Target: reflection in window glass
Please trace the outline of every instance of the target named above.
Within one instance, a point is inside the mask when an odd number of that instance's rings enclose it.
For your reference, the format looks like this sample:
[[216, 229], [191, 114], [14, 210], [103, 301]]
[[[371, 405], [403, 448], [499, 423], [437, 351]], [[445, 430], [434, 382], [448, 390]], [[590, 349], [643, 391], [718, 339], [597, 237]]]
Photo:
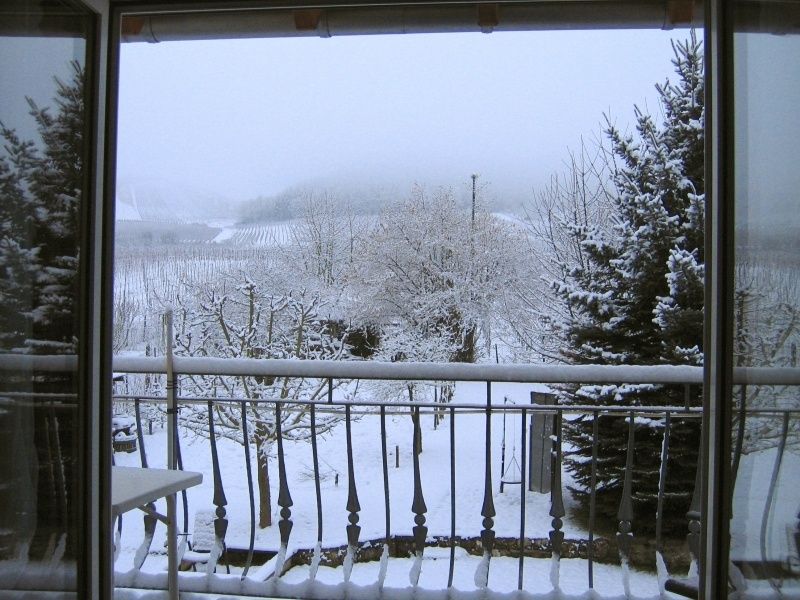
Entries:
[[[62, 591], [75, 590], [78, 543], [79, 470], [78, 379], [75, 369], [79, 350], [80, 270], [80, 215], [87, 195], [84, 170], [85, 80], [88, 21], [85, 13], [68, 3], [51, 4], [16, 2], [17, 12], [6, 13], [0, 48], [0, 270], [0, 437], [0, 482], [0, 590], [28, 589]], [[58, 356], [56, 370], [32, 368], [32, 355]]]
[[[800, 332], [800, 216], [798, 212], [800, 119], [797, 108], [800, 97], [800, 35], [773, 35], [764, 19], [772, 15], [767, 2], [751, 15], [745, 32], [735, 33], [736, 261], [735, 322], [737, 367], [770, 367], [782, 370], [797, 367]], [[757, 385], [750, 383], [734, 388], [734, 402], [739, 409], [734, 426], [734, 465], [737, 469], [733, 503], [731, 559], [743, 577], [736, 577], [736, 587], [747, 590], [746, 597], [762, 594], [796, 594], [800, 586], [799, 536], [798, 521], [800, 509], [796, 486], [800, 478], [800, 402], [797, 385]]]

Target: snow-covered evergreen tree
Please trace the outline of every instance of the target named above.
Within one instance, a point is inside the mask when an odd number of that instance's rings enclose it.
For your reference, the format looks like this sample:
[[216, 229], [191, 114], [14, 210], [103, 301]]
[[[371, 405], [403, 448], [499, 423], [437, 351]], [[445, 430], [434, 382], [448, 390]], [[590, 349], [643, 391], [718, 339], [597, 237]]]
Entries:
[[[702, 365], [703, 306], [704, 124], [703, 60], [701, 46], [693, 35], [689, 40], [673, 44], [677, 82], [656, 86], [663, 113], [662, 123], [636, 108], [636, 134], [627, 136], [610, 123], [606, 131], [609, 142], [608, 162], [611, 169], [610, 224], [591, 224], [571, 229], [582, 250], [583, 264], [564, 265], [565, 278], [553, 284], [569, 311], [563, 326], [566, 339], [565, 357], [569, 362], [617, 365], [654, 364]], [[649, 530], [654, 522], [663, 431], [663, 419], [637, 419], [635, 432], [634, 507], [637, 513], [633, 526]], [[666, 517], [675, 519], [676, 533], [683, 534], [687, 507], [694, 487], [696, 459], [699, 447], [699, 423], [673, 422], [670, 452]], [[597, 505], [599, 514], [614, 519], [619, 506], [625, 463], [628, 421], [614, 416], [601, 419], [597, 477]], [[683, 387], [644, 385], [593, 386], [584, 384], [567, 395], [570, 402], [597, 405], [684, 405]], [[569, 422], [566, 433], [572, 446], [565, 460], [577, 483], [573, 491], [584, 505], [589, 501], [592, 420], [588, 417]], [[701, 389], [692, 388], [690, 401], [699, 404]]]
[[[31, 98], [27, 99], [38, 134], [34, 140], [22, 139], [15, 130], [0, 121], [0, 272], [0, 353], [69, 354], [77, 353], [78, 317], [79, 215], [84, 183], [84, 73], [78, 61], [72, 63], [72, 77], [67, 84], [57, 79], [53, 108], [40, 108]], [[15, 515], [14, 522], [0, 524], [4, 538], [12, 537], [13, 546], [2, 542], [3, 552], [15, 547], [32, 557], [50, 556], [59, 531], [59, 544], [65, 557], [74, 557], [77, 547], [73, 532], [78, 509], [75, 464], [78, 432], [77, 411], [45, 409], [37, 404], [11, 403], [0, 421], [0, 431], [7, 442], [6, 456], [0, 467], [0, 476], [7, 484], [0, 498], [0, 504], [17, 507], [4, 513]], [[5, 374], [2, 389], [40, 393], [77, 393], [78, 382], [75, 373]], [[39, 450], [33, 457], [29, 452], [15, 452], [15, 448], [34, 446]]]
[[14, 143], [6, 146], [9, 152], [15, 151], [8, 161], [5, 156], [0, 156], [0, 225], [0, 264], [4, 273], [0, 280], [0, 348], [4, 351], [22, 351], [25, 340], [30, 337], [30, 327], [21, 316], [27, 313], [31, 307], [37, 259], [37, 249], [31, 246], [31, 233], [34, 218], [29, 206], [29, 201], [22, 187], [22, 178], [20, 174], [28, 157], [28, 145], [20, 144], [14, 133], [3, 128], [2, 133], [6, 139], [11, 139]]
[[82, 190], [85, 186], [83, 164], [84, 99], [83, 70], [77, 62], [72, 62], [73, 75], [69, 84], [56, 79], [55, 115], [49, 108], [41, 108], [29, 97], [30, 113], [36, 123], [40, 139], [37, 143], [19, 138], [15, 131], [0, 123], [6, 157], [0, 158], [0, 185], [4, 204], [0, 212], [0, 260], [6, 275], [0, 291], [4, 329], [2, 349], [43, 354], [72, 353], [76, 351], [78, 322], [75, 301], [77, 295], [79, 250], [79, 212]]

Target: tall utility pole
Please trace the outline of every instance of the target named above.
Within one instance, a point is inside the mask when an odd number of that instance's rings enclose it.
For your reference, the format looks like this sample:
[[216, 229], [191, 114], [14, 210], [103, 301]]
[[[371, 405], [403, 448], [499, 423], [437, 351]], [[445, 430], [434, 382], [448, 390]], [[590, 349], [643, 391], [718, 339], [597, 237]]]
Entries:
[[477, 174], [471, 174], [472, 182], [472, 206], [471, 219], [474, 228], [476, 209], [476, 181], [479, 175]]

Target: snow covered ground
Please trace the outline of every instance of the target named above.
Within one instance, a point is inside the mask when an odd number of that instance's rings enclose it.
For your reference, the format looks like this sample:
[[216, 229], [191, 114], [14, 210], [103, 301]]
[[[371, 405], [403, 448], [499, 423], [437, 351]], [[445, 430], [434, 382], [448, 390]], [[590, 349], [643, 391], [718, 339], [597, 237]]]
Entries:
[[[482, 412], [456, 415], [457, 535], [479, 536], [483, 518], [480, 514], [484, 487], [484, 416]], [[379, 426], [379, 418], [377, 414], [363, 416], [352, 424], [355, 461], [355, 477], [362, 510], [360, 514], [361, 540], [383, 537], [385, 531], [383, 483]], [[427, 523], [429, 536], [450, 534], [449, 418], [433, 431], [432, 415], [423, 416], [422, 486], [428, 510]], [[324, 531], [323, 546], [337, 546], [346, 543], [347, 460], [344, 427], [343, 423], [319, 442]], [[413, 483], [412, 445], [413, 424], [408, 412], [387, 417], [392, 534], [410, 536], [414, 516], [411, 510]], [[294, 502], [292, 542], [296, 548], [312, 548], [316, 542], [316, 504], [310, 443], [302, 441], [285, 443], [289, 487]], [[228, 546], [246, 546], [249, 538], [249, 503], [242, 445], [221, 438], [218, 443], [223, 483], [228, 501], [227, 514], [230, 522], [227, 536]], [[496, 515], [494, 529], [498, 536], [516, 537], [519, 533], [520, 486], [506, 486], [506, 494], [498, 494], [500, 479], [500, 451], [503, 423], [502, 414], [493, 415], [492, 465]], [[189, 491], [190, 511], [212, 508], [213, 485], [209, 441], [185, 432], [182, 442], [184, 468], [206, 473], [203, 485]], [[549, 495], [527, 493], [527, 536], [546, 537], [551, 528]], [[166, 432], [157, 428], [152, 436], [144, 436], [150, 467], [165, 467]], [[528, 403], [531, 386], [516, 384], [494, 384], [493, 391], [496, 403], [506, 396], [512, 401]], [[458, 383], [456, 402], [484, 402], [485, 384]], [[277, 527], [257, 531], [256, 548], [275, 550], [279, 547]], [[511, 431], [515, 431], [519, 447], [520, 416], [508, 416], [507, 421], [507, 461], [514, 450]], [[114, 456], [119, 465], [139, 466], [138, 453], [118, 454]], [[273, 458], [270, 464], [273, 488], [273, 502], [277, 497], [277, 461]], [[566, 522], [564, 530], [567, 537], [584, 536], [586, 532]], [[395, 468], [395, 449], [399, 451], [400, 468]], [[279, 507], [273, 504], [273, 516], [277, 521]], [[139, 543], [134, 533], [131, 545]], [[254, 447], [250, 454], [255, 465]]]

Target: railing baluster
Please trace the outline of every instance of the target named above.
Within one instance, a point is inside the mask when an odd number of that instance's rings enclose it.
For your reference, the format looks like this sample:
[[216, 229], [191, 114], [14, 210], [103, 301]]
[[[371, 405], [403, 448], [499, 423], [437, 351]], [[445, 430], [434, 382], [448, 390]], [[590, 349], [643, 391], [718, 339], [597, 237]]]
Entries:
[[[135, 553], [133, 559], [133, 565], [135, 569], [141, 569], [144, 562], [150, 549], [150, 545], [153, 541], [153, 536], [155, 535], [157, 519], [150, 513], [144, 513], [142, 520], [144, 523], [144, 536]], [[144, 434], [142, 433], [141, 400], [137, 397], [133, 402], [134, 415], [136, 419], [136, 434], [139, 444], [139, 459], [143, 469], [148, 469], [147, 458], [147, 452], [144, 446]], [[151, 501], [146, 507], [155, 512], [157, 506]]]
[[290, 508], [293, 504], [287, 480], [281, 421], [281, 402], [276, 402], [275, 407], [276, 430], [278, 461], [279, 489], [278, 504], [281, 508], [279, 526], [281, 545], [277, 556], [274, 573], [276, 578], [283, 574], [283, 568], [288, 546], [288, 542], [293, 525], [291, 518], [291, 512]]
[[789, 555], [789, 566], [794, 570], [795, 574], [800, 566], [800, 512], [798, 512], [796, 518], [795, 530], [793, 536], [795, 547], [795, 553]]
[[[178, 426], [180, 418], [180, 408], [176, 403], [175, 408], [175, 464], [177, 469], [183, 471], [183, 455], [181, 452], [181, 439], [178, 433]], [[189, 501], [186, 494], [186, 490], [182, 490], [181, 495], [183, 506], [183, 533], [185, 534], [189, 528]], [[177, 398], [180, 394], [180, 378], [175, 376], [175, 397]]]
[[[427, 508], [423, 497], [419, 459], [419, 452], [413, 451], [414, 489], [411, 511], [415, 513], [414, 521], [416, 525], [412, 528], [415, 550], [415, 560], [410, 570], [409, 579], [412, 586], [417, 586], [420, 574], [425, 543], [428, 529], [425, 525]], [[420, 418], [419, 407], [413, 407], [414, 416], [413, 437], [415, 444], [421, 439]]]
[[621, 501], [617, 516], [619, 521], [617, 538], [623, 577], [623, 584], [626, 597], [630, 597], [630, 585], [629, 562], [632, 539], [632, 524], [633, 518], [632, 495], [632, 475], [634, 455], [634, 413], [632, 410], [629, 417], [626, 463]]
[[381, 405], [380, 410], [381, 439], [382, 461], [385, 508], [385, 531], [384, 546], [381, 558], [380, 568], [378, 580], [379, 587], [382, 587], [385, 580], [386, 573], [388, 568], [389, 548], [391, 532], [389, 484], [388, 465], [387, 446], [386, 419], [385, 406]]
[[217, 449], [217, 444], [214, 427], [213, 408], [213, 401], [208, 399], [208, 411], [209, 437], [211, 444], [212, 470], [214, 487], [213, 502], [216, 507], [216, 517], [214, 521], [215, 543], [207, 563], [207, 573], [213, 573], [224, 548], [224, 543], [228, 522], [226, 518], [226, 506], [227, 502], [222, 482]]
[[[45, 446], [46, 455], [45, 464], [45, 469], [40, 474], [40, 478], [45, 480], [45, 485], [47, 485], [47, 496], [53, 501], [53, 506], [48, 508], [51, 511], [57, 511], [56, 499], [57, 489], [55, 481], [54, 460], [52, 444], [51, 427], [49, 413], [49, 409], [46, 405], [41, 407], [35, 407], [34, 410], [37, 414], [37, 418], [41, 414], [43, 429], [43, 434], [46, 441]], [[51, 550], [55, 541], [53, 538], [54, 532], [50, 537], [48, 545], [47, 555], [51, 554]], [[43, 485], [40, 479], [39, 486]]]
[[735, 486], [738, 473], [740, 460], [743, 448], [743, 444], [746, 424], [746, 394], [747, 386], [743, 384], [740, 387], [740, 397], [737, 417], [738, 419], [736, 441], [733, 454], [733, 463], [731, 469], [731, 490], [735, 490]]
[[348, 471], [348, 496], [346, 508], [349, 514], [348, 519], [349, 523], [346, 528], [347, 533], [348, 545], [344, 563], [344, 581], [349, 583], [353, 565], [356, 559], [356, 554], [361, 527], [358, 524], [359, 518], [360, 504], [358, 498], [354, 474], [353, 450], [352, 445], [351, 420], [351, 409], [350, 404], [346, 404], [345, 409], [346, 441], [347, 449]]
[[[188, 529], [188, 497], [187, 492], [184, 488], [181, 492], [183, 516], [181, 543], [178, 554], [179, 560], [181, 560], [186, 549], [186, 544]], [[177, 469], [182, 470], [184, 469], [182, 458], [182, 453], [179, 434], [177, 435], [180, 411], [176, 406], [175, 419], [175, 456]], [[179, 392], [179, 379], [176, 377], [176, 397]]]
[[[772, 511], [782, 463], [785, 452], [789, 429], [791, 415], [788, 412], [783, 414], [781, 434], [770, 480], [767, 496], [762, 515], [759, 540], [761, 564], [766, 565], [768, 560], [767, 551], [767, 532], [769, 524], [769, 518]], [[769, 582], [774, 591], [781, 595], [780, 585], [780, 581], [772, 575], [769, 578]]]
[[250, 532], [247, 557], [241, 577], [243, 580], [251, 567], [254, 550], [255, 528], [255, 504], [253, 478], [251, 464], [249, 434], [247, 420], [247, 410], [246, 401], [241, 403], [241, 412], [242, 430], [244, 449], [245, 464], [248, 487], [249, 504], [250, 512]]
[[390, 505], [389, 488], [388, 465], [387, 445], [386, 422], [385, 406], [381, 405], [380, 410], [381, 440], [382, 446], [382, 459], [383, 477], [385, 500], [385, 543], [388, 547], [390, 540]]
[[667, 411], [665, 417], [664, 431], [662, 447], [657, 500], [656, 525], [656, 552], [663, 553], [662, 537], [663, 511], [665, 488], [668, 469], [669, 448], [671, 428], [671, 413]]
[[[50, 424], [49, 431], [49, 441], [52, 452], [50, 460], [50, 465], [54, 475], [53, 481], [55, 494], [54, 495], [58, 500], [55, 507], [57, 511], [59, 525], [66, 531], [66, 524], [68, 517], [68, 510], [66, 493], [66, 475], [64, 469], [64, 460], [61, 448], [61, 439], [59, 429], [59, 421], [53, 404], [49, 403], [48, 413], [46, 418]], [[62, 533], [61, 538], [66, 535]]]
[[695, 482], [692, 496], [687, 514], [688, 524], [688, 529], [687, 542], [692, 560], [690, 568], [690, 575], [696, 574], [699, 564], [701, 521], [701, 504], [702, 464], [700, 452], [698, 454]]
[[[119, 553], [121, 537], [122, 525], [122, 516], [121, 514], [116, 517], [116, 530], [114, 536], [113, 543], [113, 547], [112, 566], [116, 561]], [[111, 463], [112, 467], [115, 466], [115, 457], [112, 449], [111, 458]]]
[[455, 409], [451, 406], [449, 410], [450, 414], [450, 501], [451, 520], [450, 543], [450, 550], [448, 580], [448, 588], [451, 588], [453, 584], [456, 540], [455, 536], [456, 526], [456, 500], [455, 491], [456, 487], [455, 444]]
[[519, 548], [518, 581], [518, 589], [522, 590], [523, 586], [525, 530], [526, 508], [526, 492], [527, 484], [526, 480], [527, 438], [527, 428], [526, 424], [527, 414], [527, 410], [522, 407], [521, 416], [521, 452], [520, 475], [520, 525]]
[[503, 404], [504, 408], [503, 413], [503, 423], [500, 454], [501, 454], [500, 469], [500, 482], [499, 493], [502, 494], [504, 493], [506, 466], [505, 467], [506, 444], [506, 420], [507, 412], [505, 409], [508, 403], [508, 398], [504, 396]]
[[493, 502], [492, 487], [492, 475], [491, 470], [492, 464], [491, 441], [491, 417], [492, 413], [491, 402], [491, 382], [487, 382], [487, 396], [485, 414], [485, 471], [484, 494], [481, 514], [484, 518], [482, 524], [481, 538], [483, 549], [483, 557], [475, 572], [474, 580], [475, 586], [482, 589], [488, 587], [489, 566], [496, 533], [492, 529], [494, 523], [493, 518], [496, 514]]
[[323, 526], [319, 463], [317, 441], [316, 414], [316, 407], [311, 403], [310, 410], [311, 441], [312, 451], [312, 457], [314, 473], [317, 515], [317, 540], [309, 572], [309, 578], [314, 581], [321, 558], [321, 553]]
[[589, 588], [593, 590], [594, 584], [594, 535], [596, 512], [597, 461], [598, 457], [599, 423], [599, 411], [593, 411], [592, 432], [592, 449], [591, 472], [590, 506], [589, 511], [589, 528], [587, 554], [588, 562], [588, 580]]
[[120, 515], [117, 517], [116, 530], [114, 537], [112, 565], [115, 563], [118, 557], [121, 544], [121, 536], [123, 524], [123, 517], [124, 516]]
[[134, 401], [135, 419], [137, 430], [137, 439], [139, 446], [139, 455], [142, 468], [148, 468], [148, 464], [144, 442], [144, 438], [141, 425], [140, 399], [136, 398]]
[[[145, 513], [143, 517], [144, 529], [144, 534], [143, 539], [134, 556], [134, 569], [138, 570], [142, 567], [144, 562], [148, 555], [151, 544], [154, 536], [157, 520], [152, 514]], [[155, 505], [151, 503], [146, 506], [151, 509], [155, 510]]]
[[662, 590], [663, 590], [669, 577], [667, 567], [663, 557], [664, 550], [662, 540], [663, 516], [666, 482], [668, 471], [669, 449], [671, 430], [671, 412], [666, 410], [665, 417], [664, 430], [662, 446], [657, 499], [655, 540], [656, 568], [659, 584]]
[[549, 533], [552, 556], [552, 566], [550, 574], [550, 580], [554, 590], [560, 590], [560, 562], [564, 537], [562, 529], [565, 512], [562, 489], [562, 411], [557, 411], [554, 417], [555, 440], [553, 442], [551, 454], [551, 506], [549, 514], [552, 518], [551, 524], [553, 529]]
[[[143, 518], [144, 537], [134, 556], [134, 568], [140, 570], [149, 552], [157, 523], [157, 519], [150, 513], [144, 513]], [[142, 468], [148, 468], [148, 462], [141, 425], [140, 402], [140, 398], [134, 400], [135, 417], [137, 428], [137, 437], [139, 445], [139, 455]], [[147, 504], [147, 508], [155, 512], [156, 508], [154, 503]]]

